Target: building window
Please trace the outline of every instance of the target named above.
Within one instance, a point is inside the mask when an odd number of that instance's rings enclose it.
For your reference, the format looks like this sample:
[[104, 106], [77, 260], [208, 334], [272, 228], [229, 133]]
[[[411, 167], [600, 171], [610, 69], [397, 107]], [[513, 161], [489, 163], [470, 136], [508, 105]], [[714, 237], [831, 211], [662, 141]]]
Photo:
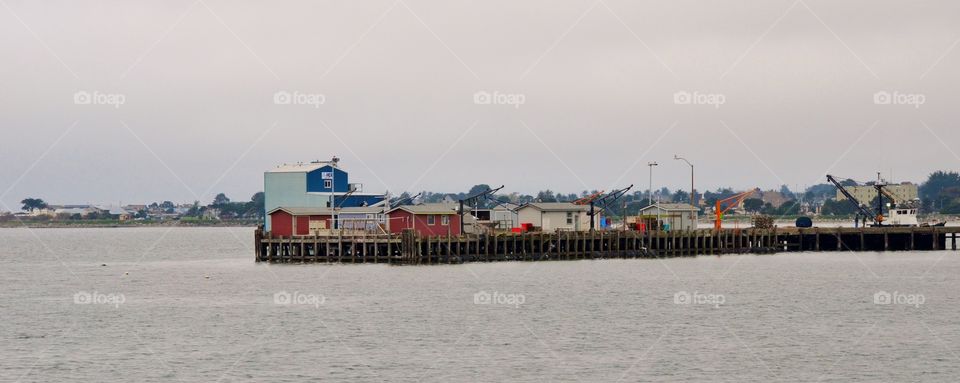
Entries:
[[449, 224], [449, 216], [445, 215], [443, 216], [441, 216], [441, 225], [446, 226], [450, 225]]
[[571, 212], [567, 212], [566, 215], [566, 220], [568, 225], [572, 225], [573, 223], [573, 213]]
[[433, 215], [428, 215], [427, 218], [427, 224], [433, 226], [431, 225], [435, 225], [435, 216]]
[[332, 180], [331, 180], [327, 179], [329, 180], [324, 180], [324, 188], [329, 189], [333, 188], [332, 187]]

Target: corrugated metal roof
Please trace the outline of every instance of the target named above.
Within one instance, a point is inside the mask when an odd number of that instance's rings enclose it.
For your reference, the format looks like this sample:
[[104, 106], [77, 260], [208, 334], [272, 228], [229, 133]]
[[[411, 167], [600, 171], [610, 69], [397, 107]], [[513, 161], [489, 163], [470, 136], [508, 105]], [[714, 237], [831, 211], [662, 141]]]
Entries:
[[542, 211], [589, 211], [589, 205], [579, 205], [568, 202], [537, 202], [525, 204], [516, 210], [519, 210], [529, 206]]
[[658, 204], [650, 205], [639, 210], [643, 211], [660, 206], [661, 210], [668, 211], [699, 211], [699, 209], [689, 204], [681, 203], [664, 203]]
[[410, 205], [405, 205], [396, 207], [390, 210], [391, 212], [400, 209], [416, 214], [457, 214], [456, 208], [449, 204], [437, 203], [428, 203], [430, 204]]

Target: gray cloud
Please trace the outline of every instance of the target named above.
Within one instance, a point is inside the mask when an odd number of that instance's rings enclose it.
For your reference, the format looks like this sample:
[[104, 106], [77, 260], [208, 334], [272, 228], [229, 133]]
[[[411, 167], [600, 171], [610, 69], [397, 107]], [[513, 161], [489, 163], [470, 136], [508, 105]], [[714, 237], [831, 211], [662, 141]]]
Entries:
[[[241, 200], [262, 188], [262, 172], [280, 163], [342, 156], [344, 167], [370, 190], [465, 190], [475, 183], [506, 184], [511, 191], [609, 189], [615, 181], [647, 188], [647, 160], [660, 161], [655, 177], [656, 186], [687, 187], [687, 167], [671, 158], [678, 152], [697, 164], [699, 188], [804, 185], [822, 181], [824, 171], [865, 179], [880, 170], [897, 180], [921, 180], [932, 170], [958, 168], [955, 94], [960, 56], [957, 2], [828, 1], [728, 2], [472, 2], [409, 1], [260, 3], [203, 0], [171, 2], [8, 2], [0, 10], [0, 71], [4, 92], [0, 92], [1, 192], [30, 170], [2, 199], [13, 208], [25, 196], [38, 196], [53, 202], [148, 202], [159, 199], [192, 200], [209, 188]], [[274, 104], [277, 91], [323, 94], [325, 101], [321, 106]], [[720, 106], [675, 104], [675, 92], [721, 93], [726, 101]], [[76, 91], [123, 94], [123, 106], [74, 104]], [[476, 105], [475, 91], [523, 94], [524, 105]], [[923, 105], [876, 105], [873, 94], [882, 91], [924, 95]], [[75, 121], [76, 125], [43, 159], [35, 162]]]

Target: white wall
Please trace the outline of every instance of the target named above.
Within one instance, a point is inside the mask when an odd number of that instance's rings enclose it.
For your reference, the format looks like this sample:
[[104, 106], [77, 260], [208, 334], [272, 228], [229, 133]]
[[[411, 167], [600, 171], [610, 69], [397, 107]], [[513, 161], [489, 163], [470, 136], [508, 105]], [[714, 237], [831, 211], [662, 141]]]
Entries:
[[528, 207], [518, 210], [519, 224], [531, 223], [535, 226], [541, 227], [542, 231], [553, 231], [558, 229], [565, 230], [588, 230], [590, 220], [587, 212], [573, 212], [573, 223], [567, 224], [567, 212], [557, 211], [542, 212], [539, 210], [531, 207]]

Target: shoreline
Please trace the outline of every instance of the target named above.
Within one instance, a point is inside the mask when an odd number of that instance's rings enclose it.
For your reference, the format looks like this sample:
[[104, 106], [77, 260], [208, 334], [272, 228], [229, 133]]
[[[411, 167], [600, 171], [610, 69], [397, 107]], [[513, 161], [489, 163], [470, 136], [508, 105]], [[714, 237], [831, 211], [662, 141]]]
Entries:
[[0, 222], [0, 229], [16, 229], [20, 228], [35, 229], [83, 228], [138, 228], [161, 227], [244, 227], [255, 228], [259, 225], [260, 221], [175, 221], [146, 222], [140, 221], [103, 221], [87, 222], [79, 221], [75, 222], [51, 221], [15, 221]]

